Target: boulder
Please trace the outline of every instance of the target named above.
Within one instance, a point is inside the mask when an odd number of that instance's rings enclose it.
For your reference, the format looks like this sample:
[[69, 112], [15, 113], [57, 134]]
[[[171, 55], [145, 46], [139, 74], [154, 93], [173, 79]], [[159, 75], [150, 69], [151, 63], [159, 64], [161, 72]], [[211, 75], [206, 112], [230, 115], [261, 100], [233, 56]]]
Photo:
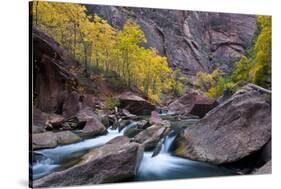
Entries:
[[264, 165], [252, 173], [257, 175], [264, 174], [271, 174], [272, 172], [272, 161], [271, 160], [269, 161]]
[[57, 139], [56, 135], [52, 132], [43, 132], [45, 133], [32, 134], [32, 146], [33, 150], [44, 148], [52, 148], [57, 146]]
[[149, 115], [151, 111], [153, 111], [156, 107], [152, 104], [143, 98], [135, 94], [130, 92], [127, 92], [122, 94], [117, 97], [119, 101], [120, 104], [119, 107], [127, 110], [131, 113], [133, 114], [140, 115]]
[[77, 135], [70, 131], [61, 131], [63, 132], [59, 132], [55, 133], [56, 137], [57, 143], [62, 145], [67, 144], [69, 144], [77, 142], [81, 140], [81, 138]]
[[183, 114], [190, 114], [199, 116], [201, 118], [205, 116], [205, 114], [218, 105], [218, 104], [215, 99], [199, 94], [195, 92], [192, 92], [181, 97], [170, 104], [169, 103], [168, 109], [170, 113]]
[[176, 139], [176, 155], [195, 160], [210, 162], [216, 164], [231, 163], [239, 160], [261, 149], [271, 138], [271, 106], [267, 101], [265, 96], [256, 90], [245, 86], [241, 90], [237, 91], [234, 95], [211, 111], [202, 119], [196, 124], [186, 128]]
[[85, 155], [83, 156], [81, 161], [77, 164], [65, 170], [58, 172], [53, 173], [35, 181], [34, 180], [33, 187], [51, 187], [68, 186], [88, 184], [93, 184], [108, 183], [122, 181], [134, 177], [137, 173], [138, 168], [143, 155], [143, 149], [140, 144], [134, 143], [126, 143], [121, 145], [117, 144], [106, 144], [100, 147], [95, 148]]
[[130, 139], [128, 137], [124, 136], [118, 136], [112, 139], [108, 142], [105, 144], [110, 144], [121, 145], [126, 144], [130, 142]]
[[105, 127], [103, 125], [98, 119], [99, 118], [95, 117], [87, 121], [86, 125], [85, 126], [81, 132], [80, 135], [84, 137], [89, 137], [105, 134], [107, 132]]
[[135, 128], [129, 128], [125, 130], [124, 135], [125, 136], [129, 137], [130, 138], [134, 137], [139, 133], [144, 130], [136, 128]]
[[32, 146], [33, 150], [45, 148], [52, 148], [58, 146], [56, 145], [61, 145], [74, 143], [80, 141], [81, 139], [80, 137], [70, 131], [63, 131], [59, 132], [43, 132], [45, 133], [32, 134]]
[[106, 128], [110, 127], [110, 121], [108, 115], [108, 113], [106, 111], [102, 110], [97, 110], [96, 113], [97, 111], [97, 115], [99, 119]]
[[169, 130], [169, 127], [154, 125], [150, 127], [137, 134], [134, 138], [134, 141], [140, 143], [144, 145], [145, 150], [150, 150], [156, 147], [157, 144], [168, 130]]

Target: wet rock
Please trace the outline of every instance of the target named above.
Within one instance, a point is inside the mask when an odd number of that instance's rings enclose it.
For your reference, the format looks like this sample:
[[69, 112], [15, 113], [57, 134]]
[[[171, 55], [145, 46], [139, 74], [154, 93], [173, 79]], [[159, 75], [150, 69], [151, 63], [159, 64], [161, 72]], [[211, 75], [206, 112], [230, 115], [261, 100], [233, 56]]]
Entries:
[[138, 115], [147, 115], [156, 108], [155, 106], [146, 100], [139, 96], [130, 92], [126, 92], [117, 97], [120, 103], [119, 107], [128, 110], [130, 113]]
[[129, 120], [122, 120], [119, 122], [118, 131], [120, 132], [127, 126], [132, 122]]
[[160, 153], [162, 146], [163, 141], [161, 139], [157, 144], [154, 150], [153, 151], [152, 156], [150, 157], [155, 157], [156, 156]]
[[81, 138], [77, 135], [73, 133], [70, 131], [61, 131], [63, 132], [59, 132], [55, 133], [56, 137], [57, 143], [62, 145], [66, 144], [69, 144], [77, 142], [81, 140]]
[[144, 130], [136, 128], [135, 128], [129, 128], [125, 130], [124, 135], [125, 136], [129, 137], [130, 138], [134, 137], [139, 133]]
[[271, 106], [267, 101], [265, 96], [258, 91], [252, 88], [247, 85], [237, 92], [230, 98], [211, 111], [202, 119], [196, 124], [186, 128], [177, 138], [177, 145], [176, 154], [180, 156], [195, 160], [210, 162], [216, 164], [229, 163], [237, 161], [261, 149], [271, 138]]
[[126, 144], [130, 142], [130, 139], [128, 137], [124, 136], [118, 136], [112, 139], [108, 142], [105, 144], [110, 144], [121, 145]]
[[59, 132], [43, 132], [45, 133], [32, 134], [32, 146], [33, 150], [45, 148], [52, 148], [58, 146], [56, 145], [61, 145], [74, 143], [80, 141], [81, 139], [80, 137], [70, 131], [63, 131]]
[[43, 132], [45, 133], [32, 134], [32, 146], [33, 150], [39, 149], [42, 148], [52, 148], [57, 146], [57, 139], [56, 135], [52, 132]]
[[98, 116], [94, 116], [86, 122], [86, 124], [83, 129], [79, 135], [83, 137], [89, 137], [105, 134], [107, 132], [105, 127], [104, 126], [99, 120], [97, 117]]
[[137, 173], [138, 168], [143, 155], [143, 149], [140, 144], [132, 143], [126, 143], [121, 145], [117, 144], [106, 144], [98, 148], [95, 148], [88, 153], [82, 157], [82, 161], [75, 165], [63, 171], [53, 173], [38, 180], [34, 181], [33, 187], [49, 187], [68, 186], [88, 184], [95, 184], [116, 182], [125, 180], [134, 177]]
[[145, 129], [149, 127], [150, 126], [151, 126], [147, 120], [141, 120], [136, 122], [136, 127], [139, 129]]
[[145, 150], [150, 150], [154, 148], [161, 139], [162, 138], [164, 134], [169, 128], [164, 126], [152, 125], [154, 126], [149, 127], [138, 134], [134, 137], [134, 141], [135, 141], [144, 145]]

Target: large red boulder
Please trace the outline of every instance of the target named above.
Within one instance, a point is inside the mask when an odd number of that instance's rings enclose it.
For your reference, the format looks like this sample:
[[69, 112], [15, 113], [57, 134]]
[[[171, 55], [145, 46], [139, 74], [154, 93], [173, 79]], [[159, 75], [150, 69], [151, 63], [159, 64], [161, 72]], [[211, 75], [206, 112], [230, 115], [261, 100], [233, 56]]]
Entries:
[[128, 110], [130, 113], [138, 115], [148, 115], [156, 108], [155, 105], [154, 105], [143, 98], [135, 94], [130, 92], [126, 92], [117, 97], [119, 101], [120, 105], [119, 103], [120, 108], [122, 108]]
[[[234, 94], [233, 96], [215, 108], [211, 111], [203, 118], [199, 122], [184, 129], [176, 139], [176, 154], [180, 156], [195, 160], [210, 162], [216, 164], [222, 164], [235, 162], [252, 154], [262, 149], [271, 139], [271, 107], [269, 97], [261, 92], [249, 86], [245, 86]], [[269, 158], [270, 148], [269, 151], [264, 153]]]
[[218, 105], [218, 102], [214, 99], [194, 92], [185, 95], [176, 100], [170, 104], [169, 103], [168, 110], [169, 112], [179, 114], [191, 114], [199, 116], [200, 118], [205, 116], [205, 114]]

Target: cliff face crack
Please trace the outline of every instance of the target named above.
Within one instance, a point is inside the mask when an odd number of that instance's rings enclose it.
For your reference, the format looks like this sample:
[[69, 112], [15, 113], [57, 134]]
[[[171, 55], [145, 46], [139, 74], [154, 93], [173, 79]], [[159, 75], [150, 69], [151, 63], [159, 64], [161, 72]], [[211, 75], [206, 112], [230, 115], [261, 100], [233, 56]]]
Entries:
[[201, 62], [199, 54], [195, 51], [197, 51], [196, 47], [195, 50], [192, 44], [192, 41], [188, 40], [190, 39], [184, 38], [184, 40], [189, 47], [192, 53], [192, 55], [200, 66], [202, 70], [207, 70], [204, 64]]
[[[160, 54], [167, 56], [168, 62], [171, 67], [181, 69], [183, 73], [189, 76], [194, 76], [199, 71], [211, 71], [217, 67], [226, 69], [227, 73], [232, 67], [232, 63], [245, 53], [245, 50], [251, 46], [251, 42], [256, 29], [256, 17], [251, 15], [224, 14], [175, 10], [151, 9], [105, 6], [95, 6], [94, 10], [87, 12], [90, 14], [94, 13], [109, 21], [116, 28], [121, 29], [128, 18], [134, 19], [142, 28], [147, 39], [147, 47], [152, 47], [157, 49]], [[218, 64], [224, 61], [224, 65]]]

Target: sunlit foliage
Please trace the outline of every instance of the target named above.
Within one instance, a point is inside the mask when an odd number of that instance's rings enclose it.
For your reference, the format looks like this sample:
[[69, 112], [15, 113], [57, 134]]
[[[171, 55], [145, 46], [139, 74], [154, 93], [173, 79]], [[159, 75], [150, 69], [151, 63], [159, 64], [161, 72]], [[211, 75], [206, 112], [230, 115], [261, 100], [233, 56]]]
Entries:
[[236, 82], [240, 80], [249, 81], [257, 84], [267, 88], [271, 88], [271, 52], [272, 54], [271, 45], [272, 28], [271, 25], [271, 16], [258, 16], [258, 24], [260, 31], [256, 39], [252, 49], [250, 49], [250, 53], [247, 57], [243, 56], [236, 64], [232, 75], [232, 79]]
[[146, 38], [139, 25], [129, 18], [121, 30], [119, 31], [110, 26], [107, 22], [96, 15], [86, 15], [86, 9], [83, 5], [75, 4], [34, 1], [32, 10], [34, 26], [45, 32], [56, 40], [62, 46], [75, 58], [81, 63], [81, 71], [86, 75], [91, 74], [88, 67], [101, 69], [105, 72], [116, 72], [121, 79], [125, 81], [128, 88], [132, 88], [136, 87], [140, 90], [152, 101], [158, 102], [162, 92], [173, 92], [177, 91], [179, 96], [184, 93], [184, 87], [182, 82], [173, 80], [179, 78], [179, 71], [174, 72], [169, 68], [166, 57], [160, 56], [155, 49], [148, 49], [141, 46], [146, 42]]
[[197, 90], [198, 91], [208, 96], [217, 97], [221, 95], [225, 89], [228, 89], [234, 91], [238, 89], [236, 83], [240, 81], [246, 81], [251, 82], [266, 88], [271, 88], [271, 38], [271, 16], [258, 16], [257, 21], [258, 29], [257, 33], [258, 33], [257, 37], [256, 37], [252, 48], [250, 49], [248, 55], [242, 56], [238, 62], [236, 62], [232, 73], [230, 76], [223, 76], [223, 73], [217, 69], [211, 73], [198, 72], [196, 78], [196, 79], [193, 83]]

